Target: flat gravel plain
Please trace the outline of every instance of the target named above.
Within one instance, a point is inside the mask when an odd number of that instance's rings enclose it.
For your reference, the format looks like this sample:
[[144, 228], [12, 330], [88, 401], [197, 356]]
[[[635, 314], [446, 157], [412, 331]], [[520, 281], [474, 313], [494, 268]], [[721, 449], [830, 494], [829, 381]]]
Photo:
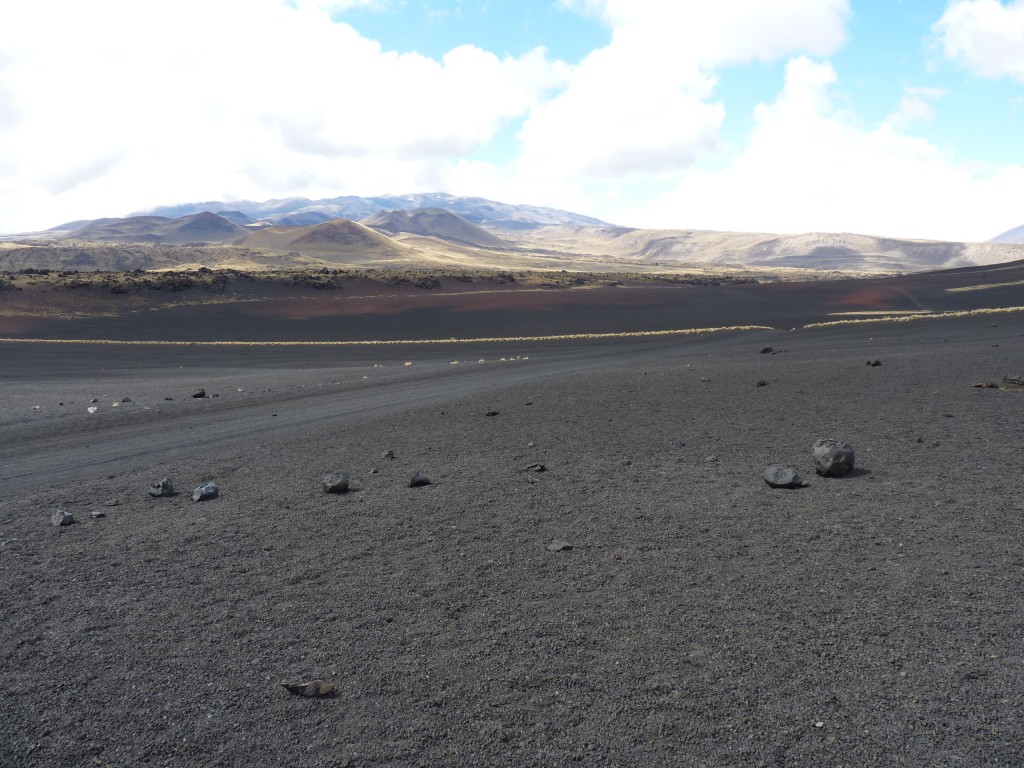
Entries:
[[[72, 354], [47, 345], [4, 347], [0, 468], [0, 764], [7, 766], [607, 766], [806, 765], [1011, 766], [1024, 764], [1024, 450], [1019, 434], [1024, 393], [971, 387], [1024, 369], [1024, 319], [1012, 315], [800, 330], [733, 333], [645, 342], [450, 348], [340, 361], [325, 352], [282, 362], [283, 351], [256, 347], [233, 358], [146, 359], [130, 367], [110, 348]], [[857, 472], [841, 480], [815, 477], [809, 446], [819, 436], [846, 440], [857, 450]], [[793, 465], [810, 485], [800, 490], [769, 490], [760, 475], [768, 464]], [[335, 685], [326, 699], [290, 695], [282, 684], [318, 679]], [[325, 495], [320, 480], [336, 468], [352, 474], [349, 494]], [[194, 504], [191, 490], [209, 480], [220, 485], [220, 498]], [[152, 499], [146, 487], [167, 475], [179, 495]], [[52, 528], [49, 515], [58, 507], [75, 513], [75, 525]], [[433, 479], [425, 488], [406, 487], [417, 470]], [[220, 397], [191, 398], [197, 386]]]

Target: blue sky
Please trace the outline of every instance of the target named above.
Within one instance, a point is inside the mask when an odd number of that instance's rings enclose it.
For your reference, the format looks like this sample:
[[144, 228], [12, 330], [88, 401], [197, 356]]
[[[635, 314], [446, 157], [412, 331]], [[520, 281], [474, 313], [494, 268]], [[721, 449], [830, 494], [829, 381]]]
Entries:
[[1024, 221], [1024, 0], [718, 0], [519, 0], [180, 0], [171, 6], [152, 0], [39, 0], [0, 6], [0, 232], [25, 231], [79, 218], [118, 215], [150, 206], [197, 200], [439, 191], [566, 208], [624, 225], [779, 232], [847, 231], [928, 239], [983, 240]]

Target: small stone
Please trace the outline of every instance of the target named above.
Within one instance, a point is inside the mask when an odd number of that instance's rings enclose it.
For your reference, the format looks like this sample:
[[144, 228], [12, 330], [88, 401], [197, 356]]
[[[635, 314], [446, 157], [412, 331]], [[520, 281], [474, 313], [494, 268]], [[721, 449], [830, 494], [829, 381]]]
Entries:
[[715, 455], [710, 455], [705, 457], [704, 462], [707, 463], [713, 463], [718, 462], [719, 458]]
[[541, 473], [546, 471], [546, 466], [541, 463], [532, 463], [526, 467], [524, 471], [532, 472]]
[[171, 397], [165, 397], [164, 400], [167, 401], [173, 401], [173, 398]]
[[381, 455], [381, 459], [390, 460], [395, 459], [395, 454], [393, 450], [387, 450]]
[[210, 482], [197, 487], [192, 494], [192, 501], [197, 502], [217, 498], [219, 494], [219, 487], [217, 484]]
[[106, 518], [106, 513], [102, 510], [96, 509], [89, 512], [91, 519], [97, 519]]
[[425, 475], [418, 471], [416, 471], [413, 475], [409, 483], [409, 487], [413, 488], [431, 485], [432, 481]]
[[1005, 375], [1002, 379], [1000, 386], [1001, 389], [1011, 391], [1024, 391], [1024, 376], [1018, 375]]
[[89, 402], [93, 404], [98, 403], [98, 399], [96, 398], [92, 398]]
[[337, 470], [327, 475], [322, 482], [323, 488], [326, 493], [348, 493], [350, 482], [350, 477], [348, 473], [342, 470]]
[[493, 417], [499, 415], [500, 412], [497, 410], [488, 410], [485, 415], [489, 417]]
[[847, 443], [829, 438], [823, 438], [815, 441], [812, 445], [812, 455], [816, 474], [827, 477], [836, 477], [846, 475], [854, 469], [855, 455], [854, 448]]
[[806, 487], [807, 483], [801, 480], [795, 470], [789, 467], [777, 466], [770, 466], [764, 470], [762, 477], [771, 488], [792, 489]]
[[192, 393], [192, 398], [200, 399], [206, 397], [205, 389], [199, 388]]
[[554, 540], [546, 546], [547, 551], [552, 552], [570, 551], [573, 549], [573, 545], [565, 541], [559, 540]]
[[118, 499], [111, 498], [104, 502], [104, 506], [110, 507], [119, 506], [120, 502]]
[[995, 382], [987, 380], [978, 380], [973, 383], [971, 387], [978, 388], [986, 388], [997, 389], [999, 385]]
[[51, 515], [51, 524], [55, 527], [69, 526], [75, 523], [73, 514], [70, 512], [65, 510], [57, 509]]
[[774, 351], [772, 347], [770, 346], [765, 346], [767, 347], [763, 347], [760, 351], [760, 354], [770, 354]]
[[90, 406], [88, 407], [87, 408], [87, 412], [91, 414], [95, 414], [98, 410], [98, 406]]
[[872, 367], [878, 367], [882, 365], [881, 361], [877, 359], [873, 359], [875, 360], [870, 360], [866, 361], [866, 365]]
[[165, 497], [172, 496], [174, 492], [172, 483], [170, 479], [165, 477], [155, 482], [149, 486], [148, 493], [154, 497]]
[[124, 396], [121, 401], [123, 403], [129, 403], [133, 401], [128, 397], [128, 396]]
[[286, 683], [281, 684], [292, 694], [307, 697], [324, 697], [333, 694], [336, 687], [332, 684], [322, 680], [314, 680], [312, 681], [292, 684]]
[[756, 382], [756, 387], [764, 387], [768, 386], [769, 381], [765, 380], [760, 380]]
[[820, 721], [818, 721], [814, 723], [814, 727], [819, 729], [824, 727], [824, 722]]

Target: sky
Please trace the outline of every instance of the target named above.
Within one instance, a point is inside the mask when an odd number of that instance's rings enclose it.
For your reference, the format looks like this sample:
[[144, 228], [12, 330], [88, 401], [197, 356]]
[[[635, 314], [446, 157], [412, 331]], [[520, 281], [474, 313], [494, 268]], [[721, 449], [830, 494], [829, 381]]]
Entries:
[[567, 209], [625, 226], [791, 233], [825, 231], [980, 242], [1024, 223], [1024, 0], [367, 0], [5, 0], [0, 6], [0, 233], [35, 231], [73, 220], [124, 215], [162, 205], [201, 201], [444, 192]]

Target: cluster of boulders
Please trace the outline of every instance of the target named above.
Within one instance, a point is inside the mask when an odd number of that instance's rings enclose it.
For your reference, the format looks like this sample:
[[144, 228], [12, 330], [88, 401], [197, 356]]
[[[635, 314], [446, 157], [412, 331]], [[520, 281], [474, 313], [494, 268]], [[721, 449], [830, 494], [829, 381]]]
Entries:
[[[192, 498], [195, 502], [208, 500], [219, 497], [219, 487], [216, 483], [210, 482], [206, 482], [194, 489], [192, 493]], [[149, 487], [148, 492], [151, 497], [167, 497], [175, 495], [172, 481], [166, 477], [152, 483]]]
[[[849, 443], [830, 438], [823, 438], [815, 441], [811, 447], [812, 459], [816, 474], [823, 477], [842, 477], [853, 471], [855, 462], [855, 450]], [[802, 480], [794, 469], [790, 467], [776, 465], [766, 468], [761, 476], [770, 487], [788, 489], [805, 487], [809, 484]]]
[[[322, 482], [322, 487], [325, 493], [341, 494], [346, 493], [350, 490], [350, 478], [349, 473], [343, 470], [336, 470], [325, 476]], [[428, 476], [417, 470], [412, 476], [407, 487], [413, 488], [431, 485], [432, 481]], [[389, 451], [384, 455], [393, 459], [393, 453]]]

